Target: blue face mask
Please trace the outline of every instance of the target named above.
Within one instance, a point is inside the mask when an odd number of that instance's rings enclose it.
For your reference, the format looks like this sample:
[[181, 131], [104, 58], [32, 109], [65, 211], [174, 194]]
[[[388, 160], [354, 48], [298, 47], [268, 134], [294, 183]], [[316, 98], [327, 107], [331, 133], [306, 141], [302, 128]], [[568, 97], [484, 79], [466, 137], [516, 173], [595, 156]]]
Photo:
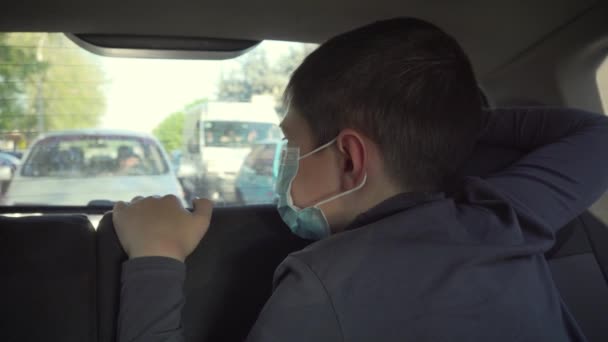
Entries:
[[299, 161], [312, 155], [332, 145], [337, 140], [335, 139], [300, 157], [299, 148], [289, 147], [285, 146], [282, 152], [281, 163], [277, 180], [276, 189], [278, 196], [278, 211], [284, 222], [288, 225], [292, 232], [302, 238], [312, 240], [319, 240], [328, 236], [331, 234], [329, 223], [319, 206], [351, 193], [360, 189], [365, 185], [367, 176], [365, 176], [361, 184], [354, 188], [321, 201], [310, 207], [304, 208], [299, 208], [294, 205], [291, 190], [292, 183], [297, 173], [299, 166]]

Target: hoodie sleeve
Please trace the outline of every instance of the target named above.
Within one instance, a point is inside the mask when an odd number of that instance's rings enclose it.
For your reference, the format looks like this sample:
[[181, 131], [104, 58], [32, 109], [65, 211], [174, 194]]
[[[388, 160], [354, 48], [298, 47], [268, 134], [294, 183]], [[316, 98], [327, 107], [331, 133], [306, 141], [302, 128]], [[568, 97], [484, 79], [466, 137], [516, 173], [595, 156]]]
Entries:
[[506, 197], [517, 211], [526, 215], [550, 230], [555, 231], [580, 214], [598, 199], [608, 187], [608, 160], [605, 156], [605, 152], [608, 147], [608, 118], [603, 115], [577, 110], [548, 108], [497, 110], [490, 113], [486, 128], [480, 139], [479, 144], [518, 149], [524, 151], [525, 155], [510, 166], [496, 173], [490, 175], [485, 179]]
[[118, 321], [117, 342], [183, 342], [184, 338], [181, 321], [184, 302], [183, 286], [186, 273], [185, 264], [177, 260], [164, 257], [143, 257], [129, 260], [123, 263], [120, 305], [120, 309]]
[[248, 338], [247, 342], [270, 342], [279, 341], [302, 342], [306, 341], [327, 342], [335, 342], [344, 340], [338, 317], [335, 311], [330, 297], [323, 284], [314, 272], [305, 263], [294, 256], [289, 256], [279, 267], [275, 274], [275, 290], [263, 309]]

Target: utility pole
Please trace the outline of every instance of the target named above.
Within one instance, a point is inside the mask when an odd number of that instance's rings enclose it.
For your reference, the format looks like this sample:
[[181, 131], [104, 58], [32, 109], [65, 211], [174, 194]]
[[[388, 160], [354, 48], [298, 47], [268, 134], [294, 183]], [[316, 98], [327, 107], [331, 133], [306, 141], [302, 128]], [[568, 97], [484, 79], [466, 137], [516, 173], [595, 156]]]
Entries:
[[[44, 95], [44, 91], [45, 71], [38, 77], [37, 84], [37, 96], [36, 100], [37, 122], [37, 127], [39, 135], [45, 132], [45, 114]], [[43, 33], [41, 37], [38, 42], [37, 48], [36, 57], [38, 63], [42, 63], [44, 60], [43, 47], [47, 37], [47, 33]]]

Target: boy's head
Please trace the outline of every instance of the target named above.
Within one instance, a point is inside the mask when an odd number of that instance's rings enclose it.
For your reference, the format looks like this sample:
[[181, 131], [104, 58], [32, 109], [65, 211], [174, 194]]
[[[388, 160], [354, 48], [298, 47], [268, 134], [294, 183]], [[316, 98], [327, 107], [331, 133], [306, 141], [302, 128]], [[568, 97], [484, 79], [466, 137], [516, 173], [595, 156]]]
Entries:
[[357, 187], [367, 175], [367, 183], [361, 190], [320, 206], [334, 230], [338, 230], [357, 215], [392, 195], [402, 192], [427, 192], [440, 191], [448, 178], [455, 173], [470, 153], [480, 130], [482, 113], [478, 89], [470, 61], [454, 39], [433, 25], [417, 19], [403, 18], [378, 22], [340, 35], [329, 40], [308, 56], [292, 75], [284, 96], [288, 113], [281, 124], [290, 146], [297, 146], [305, 154], [337, 137], [335, 144], [300, 161], [298, 173], [292, 184], [292, 194], [295, 204], [301, 208], [313, 205], [321, 200]]

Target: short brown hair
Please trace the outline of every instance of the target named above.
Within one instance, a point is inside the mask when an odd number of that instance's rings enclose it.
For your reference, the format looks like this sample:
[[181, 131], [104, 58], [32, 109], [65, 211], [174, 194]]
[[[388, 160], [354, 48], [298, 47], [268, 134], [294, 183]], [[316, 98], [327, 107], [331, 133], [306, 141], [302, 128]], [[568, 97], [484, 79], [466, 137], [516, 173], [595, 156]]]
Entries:
[[456, 41], [450, 36], [432, 24], [414, 18], [399, 18], [374, 23], [337, 36], [323, 44], [305, 59], [293, 73], [284, 95], [285, 106], [295, 108], [310, 125], [315, 142], [320, 145], [332, 139], [344, 128], [353, 128], [363, 133], [380, 146], [387, 172], [398, 184], [411, 191], [435, 191], [440, 189], [444, 181], [458, 170], [473, 148], [481, 126], [482, 113], [477, 84], [470, 61]]

